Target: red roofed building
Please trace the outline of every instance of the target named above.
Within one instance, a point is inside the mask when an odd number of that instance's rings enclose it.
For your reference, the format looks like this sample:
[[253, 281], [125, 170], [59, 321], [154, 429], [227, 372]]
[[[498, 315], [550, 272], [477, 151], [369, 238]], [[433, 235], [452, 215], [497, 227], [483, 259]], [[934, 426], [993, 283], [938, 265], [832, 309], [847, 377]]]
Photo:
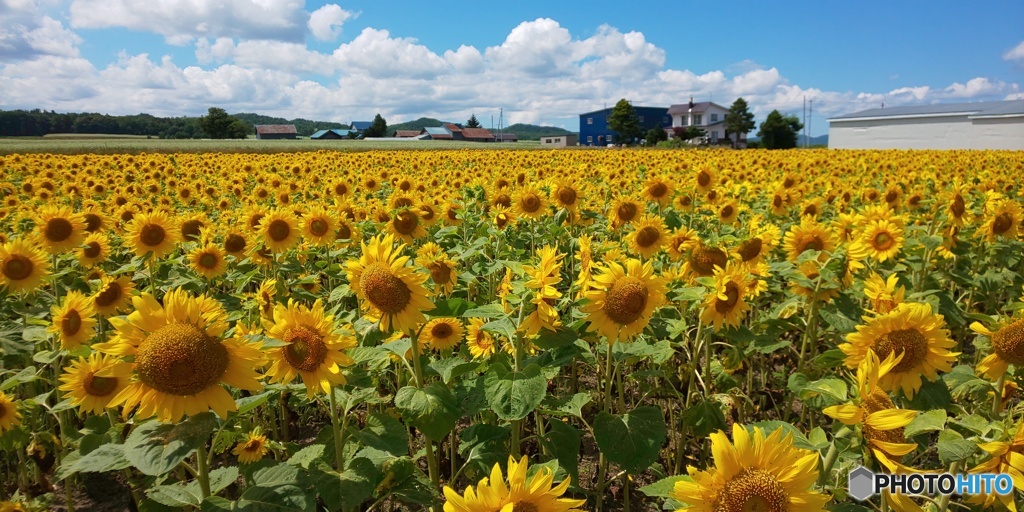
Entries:
[[495, 142], [495, 137], [489, 130], [482, 128], [461, 128], [462, 140], [478, 142]]
[[255, 128], [257, 139], [265, 140], [270, 139], [297, 139], [297, 131], [295, 125], [256, 125]]

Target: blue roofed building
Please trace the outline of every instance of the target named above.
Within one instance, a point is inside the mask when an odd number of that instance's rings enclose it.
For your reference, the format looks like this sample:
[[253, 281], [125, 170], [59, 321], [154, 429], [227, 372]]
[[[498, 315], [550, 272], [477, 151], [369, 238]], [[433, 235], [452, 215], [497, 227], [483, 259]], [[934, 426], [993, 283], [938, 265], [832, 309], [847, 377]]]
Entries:
[[309, 139], [319, 140], [340, 139], [349, 138], [352, 133], [354, 137], [354, 132], [349, 130], [335, 129], [327, 129], [323, 130], [320, 130], [310, 135]]
[[[614, 108], [606, 108], [601, 110], [580, 114], [579, 146], [604, 146], [621, 143], [615, 139], [615, 132], [608, 125], [608, 118]], [[665, 129], [670, 129], [672, 125], [672, 118], [668, 115], [668, 107], [634, 107], [643, 133], [652, 128]]]
[[371, 121], [354, 121], [350, 123], [351, 129], [357, 132], [362, 133], [371, 127], [372, 123]]

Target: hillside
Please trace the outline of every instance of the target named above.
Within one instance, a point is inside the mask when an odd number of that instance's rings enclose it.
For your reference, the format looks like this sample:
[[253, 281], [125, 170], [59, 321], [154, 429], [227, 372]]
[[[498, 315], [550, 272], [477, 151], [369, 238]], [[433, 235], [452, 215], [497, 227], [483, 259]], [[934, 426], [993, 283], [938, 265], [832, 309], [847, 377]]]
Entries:
[[398, 123], [393, 125], [389, 124], [388, 127], [388, 133], [389, 135], [395, 131], [400, 130], [415, 130], [420, 131], [425, 127], [436, 127], [441, 126], [445, 122], [432, 118], [422, 117], [415, 120], [402, 123]]
[[504, 128], [502, 131], [506, 133], [513, 133], [517, 135], [520, 140], [538, 140], [543, 136], [558, 135], [575, 134], [576, 132], [571, 131], [556, 127], [517, 123]]

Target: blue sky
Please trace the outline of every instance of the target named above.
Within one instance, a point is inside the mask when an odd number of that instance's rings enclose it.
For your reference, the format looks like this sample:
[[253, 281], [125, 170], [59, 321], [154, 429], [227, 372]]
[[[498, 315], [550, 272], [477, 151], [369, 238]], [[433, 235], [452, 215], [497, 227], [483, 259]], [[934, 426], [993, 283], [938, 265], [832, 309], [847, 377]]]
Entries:
[[379, 111], [391, 124], [424, 116], [459, 122], [474, 114], [486, 124], [503, 108], [506, 123], [527, 122], [578, 129], [578, 115], [627, 98], [637, 105], [659, 106], [710, 99], [727, 107], [738, 97], [745, 97], [760, 122], [773, 109], [802, 116], [803, 99], [813, 100], [812, 134], [827, 133], [827, 117], [885, 105], [1024, 99], [1024, 1], [996, 0], [978, 8], [960, 1], [891, 1], [665, 2], [356, 2], [284, 0], [0, 0], [0, 109], [41, 108], [46, 110], [170, 116], [202, 115], [211, 105], [235, 111], [343, 122], [371, 119]]

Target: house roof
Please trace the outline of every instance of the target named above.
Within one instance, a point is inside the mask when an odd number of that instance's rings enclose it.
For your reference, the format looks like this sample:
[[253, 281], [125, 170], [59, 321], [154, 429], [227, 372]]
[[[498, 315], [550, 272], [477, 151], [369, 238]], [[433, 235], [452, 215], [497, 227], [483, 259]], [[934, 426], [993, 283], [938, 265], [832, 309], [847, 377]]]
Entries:
[[255, 128], [257, 134], [296, 134], [297, 132], [295, 125], [256, 125]]
[[462, 132], [464, 129], [455, 124], [451, 123], [445, 123], [443, 126], [451, 133]]
[[395, 137], [407, 138], [416, 137], [422, 133], [418, 130], [396, 130], [395, 133]]
[[513, 133], [503, 133], [499, 134], [494, 134], [495, 140], [505, 140], [518, 141], [518, 135]]
[[977, 102], [965, 103], [954, 103], [876, 108], [846, 114], [827, 119], [831, 121], [841, 121], [860, 120], [872, 118], [921, 117], [934, 117], [967, 115], [971, 117], [1004, 116], [1024, 116], [1024, 100]]
[[493, 140], [494, 136], [489, 130], [482, 128], [463, 128], [462, 131], [463, 137], [469, 139], [485, 139], [489, 138]]
[[310, 135], [310, 139], [318, 139], [323, 137], [328, 133], [332, 132], [337, 135], [341, 137], [345, 137], [352, 133], [350, 130], [332, 129], [323, 129], [325, 130], [320, 130]]
[[351, 124], [351, 128], [355, 130], [362, 131], [367, 129], [371, 127], [372, 123], [371, 121], [352, 121]]
[[728, 110], [727, 108], [707, 100], [706, 102], [693, 102], [693, 106], [690, 108], [690, 103], [676, 104], [671, 105], [668, 110], [668, 114], [672, 115], [676, 114], [693, 113], [704, 113], [712, 106], [718, 107], [719, 109]]

